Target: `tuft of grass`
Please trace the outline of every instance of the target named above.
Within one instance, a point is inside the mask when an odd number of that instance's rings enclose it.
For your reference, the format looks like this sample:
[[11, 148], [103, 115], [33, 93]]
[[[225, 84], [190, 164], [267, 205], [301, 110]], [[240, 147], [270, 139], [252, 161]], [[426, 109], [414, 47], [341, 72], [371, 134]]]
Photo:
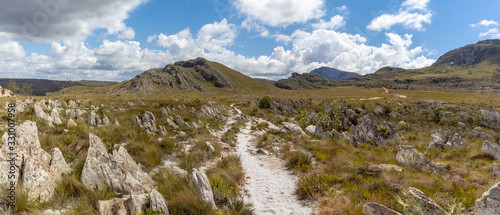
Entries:
[[310, 175], [302, 176], [297, 183], [297, 188], [296, 192], [300, 199], [317, 199], [325, 194], [325, 192], [329, 190], [337, 181], [337, 176], [328, 174], [315, 174]]
[[303, 152], [299, 151], [296, 151], [289, 155], [287, 159], [287, 167], [294, 169], [298, 169], [302, 171], [303, 172], [307, 172], [312, 162], [312, 161], [311, 157], [307, 154]]

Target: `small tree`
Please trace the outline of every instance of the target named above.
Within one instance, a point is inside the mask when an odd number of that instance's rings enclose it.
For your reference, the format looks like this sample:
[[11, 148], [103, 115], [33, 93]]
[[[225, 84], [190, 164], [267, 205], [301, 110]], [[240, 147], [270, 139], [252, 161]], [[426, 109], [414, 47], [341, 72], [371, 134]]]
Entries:
[[259, 108], [263, 109], [267, 109], [271, 108], [271, 104], [272, 100], [269, 96], [264, 96], [261, 100], [260, 98], [259, 104]]
[[17, 85], [16, 81], [11, 79], [10, 81], [9, 79], [9, 83], [7, 87], [6, 88], [11, 90], [12, 92], [17, 93], [19, 91], [19, 87]]

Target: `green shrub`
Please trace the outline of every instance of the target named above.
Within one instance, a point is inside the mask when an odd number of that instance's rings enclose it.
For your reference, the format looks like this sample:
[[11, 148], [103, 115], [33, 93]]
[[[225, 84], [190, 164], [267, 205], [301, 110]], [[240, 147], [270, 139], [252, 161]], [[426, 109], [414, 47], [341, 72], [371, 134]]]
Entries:
[[294, 152], [290, 155], [289, 156], [287, 160], [287, 167], [291, 168], [293, 169], [298, 168], [302, 170], [306, 170], [307, 171], [312, 162], [310, 156], [303, 152], [297, 151], [298, 152]]
[[269, 109], [271, 108], [271, 104], [272, 100], [269, 96], [264, 96], [264, 97], [260, 99], [259, 104], [259, 108], [264, 109]]

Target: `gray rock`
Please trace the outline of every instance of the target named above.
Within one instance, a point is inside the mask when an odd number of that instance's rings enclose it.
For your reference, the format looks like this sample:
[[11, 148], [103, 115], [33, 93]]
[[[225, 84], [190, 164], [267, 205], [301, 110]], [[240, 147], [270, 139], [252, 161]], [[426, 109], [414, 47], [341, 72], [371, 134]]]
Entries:
[[392, 118], [399, 119], [403, 118], [401, 114], [397, 113], [399, 112], [391, 111], [393, 112], [389, 113], [389, 116]]
[[68, 174], [72, 172], [72, 169], [69, 164], [67, 164], [64, 158], [62, 153], [59, 148], [54, 148], [49, 151], [49, 153], [51, 156], [50, 164], [49, 169], [52, 175], [57, 175]]
[[54, 124], [58, 125], [62, 124], [62, 122], [60, 118], [59, 117], [59, 113], [55, 107], [53, 110], [52, 108], [51, 116], [50, 116], [53, 120]]
[[366, 203], [363, 207], [363, 215], [402, 215], [402, 214], [384, 206], [376, 203]]
[[130, 102], [128, 102], [129, 107], [130, 106], [134, 106], [134, 103]]
[[[407, 201], [410, 202], [414, 202], [424, 211], [423, 215], [444, 215], [446, 214], [445, 210], [421, 191], [415, 188], [409, 186], [406, 196]], [[405, 211], [408, 211], [414, 214], [421, 214], [421, 212], [415, 208], [413, 207], [409, 207], [411, 208], [405, 208]]]
[[136, 214], [140, 214], [147, 209], [146, 206], [148, 203], [148, 195], [146, 194], [131, 194], [130, 196], [124, 203], [126, 207], [128, 214], [134, 215]]
[[298, 125], [293, 123], [287, 122], [282, 122], [283, 126], [280, 130], [283, 132], [290, 132], [301, 135], [304, 135], [305, 133]]
[[177, 124], [174, 123], [171, 119], [167, 119], [167, 124], [175, 129], [175, 130], [179, 128]]
[[484, 193], [483, 193], [481, 197], [475, 201], [475, 214], [480, 215], [496, 215], [500, 214], [500, 182], [498, 183], [497, 183]]
[[376, 107], [373, 112], [374, 112], [375, 115], [383, 115], [386, 111], [384, 108], [380, 107]]
[[482, 146], [481, 151], [485, 153], [493, 156], [496, 160], [500, 159], [500, 146], [494, 143], [489, 143], [488, 141], [484, 141]]
[[451, 136], [447, 134], [447, 131], [445, 134], [437, 133], [431, 135], [431, 142], [429, 146], [430, 149], [434, 148], [437, 149], [442, 150], [445, 148], [456, 150], [460, 149], [466, 146], [466, 144], [463, 140], [461, 136], [457, 133]]
[[324, 131], [323, 127], [318, 123], [315, 127], [314, 135], [322, 139], [326, 139], [331, 138], [333, 137], [332, 133], [327, 131]]
[[107, 200], [99, 200], [97, 206], [98, 206], [98, 210], [100, 215], [127, 215], [127, 210], [124, 203], [126, 199], [120, 198], [113, 198], [115, 199]]
[[108, 117], [105, 115], [104, 116], [102, 119], [102, 122], [103, 126], [109, 126], [110, 125], [110, 121]]
[[143, 102], [145, 101], [139, 100], [138, 99], [137, 104], [142, 106], [147, 105]]
[[161, 214], [168, 215], [169, 213], [168, 206], [167, 208], [167, 203], [164, 198], [156, 189], [152, 189], [149, 194], [150, 204], [151, 210], [154, 212], [160, 212]]
[[315, 134], [316, 126], [312, 125], [310, 125], [305, 128], [305, 132], [310, 135], [314, 135]]
[[191, 184], [202, 199], [204, 201], [208, 203], [213, 207], [211, 208], [216, 208], [215, 202], [214, 202], [212, 190], [210, 183], [205, 173], [195, 168], [192, 171], [190, 178], [190, 182]]
[[440, 175], [446, 172], [447, 171], [443, 168], [437, 166], [428, 159], [421, 153], [416, 150], [410, 145], [399, 145], [398, 148], [398, 152], [396, 156], [397, 163], [400, 165], [414, 167], [420, 169], [421, 171], [432, 172], [436, 174]]
[[381, 133], [378, 129], [377, 122], [377, 120], [373, 114], [367, 114], [360, 119], [360, 124], [356, 126], [353, 126], [351, 130], [352, 130], [353, 134], [350, 139], [350, 143], [355, 146], [357, 146], [362, 143], [367, 143], [371, 145], [378, 146], [382, 144], [383, 144], [383, 136], [382, 138]]
[[102, 125], [102, 121], [98, 115], [93, 111], [91, 111], [88, 118], [88, 122], [89, 126], [94, 127], [99, 126], [97, 125]]
[[177, 115], [175, 115], [175, 121], [177, 125], [181, 125], [183, 126], [190, 127], [190, 125], [183, 120], [183, 118]]
[[496, 177], [500, 176], [500, 165], [496, 163], [495, 162], [492, 166], [492, 168], [493, 176]]
[[168, 116], [168, 112], [165, 107], [161, 107], [161, 110], [163, 114], [164, 115]]
[[115, 126], [120, 126], [120, 124], [118, 120], [116, 119], [118, 118], [115, 118], [114, 123]]
[[69, 129], [76, 128], [77, 126], [76, 122], [72, 119], [71, 118], [68, 120], [67, 127]]
[[205, 143], [208, 148], [209, 154], [211, 154], [211, 155], [215, 153], [215, 149], [210, 142], [206, 141], [206, 143]]
[[144, 173], [140, 166], [130, 157], [125, 148], [121, 147], [117, 150], [113, 150], [113, 154], [108, 154], [106, 149], [100, 138], [90, 132], [89, 137], [89, 147], [87, 156], [81, 176], [81, 180], [86, 188], [92, 190], [105, 188], [106, 186], [114, 188], [115, 192], [121, 193], [142, 192], [152, 189], [154, 187], [155, 183], [148, 174]]
[[166, 136], [168, 134], [166, 128], [164, 126], [160, 125], [159, 128], [160, 132], [162, 136]]

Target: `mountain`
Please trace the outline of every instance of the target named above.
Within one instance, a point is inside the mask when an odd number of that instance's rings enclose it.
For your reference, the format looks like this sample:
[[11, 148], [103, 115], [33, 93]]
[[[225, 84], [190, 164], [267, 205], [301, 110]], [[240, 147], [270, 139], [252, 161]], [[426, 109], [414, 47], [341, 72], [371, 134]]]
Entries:
[[309, 73], [300, 74], [296, 73], [292, 73], [291, 75], [292, 76], [287, 79], [282, 79], [276, 82], [275, 81], [275, 86], [279, 88], [286, 89], [294, 90], [305, 89], [318, 89], [325, 88], [329, 81], [326, 79], [318, 75]]
[[265, 86], [251, 78], [216, 62], [211, 62], [203, 58], [197, 58], [186, 61], [181, 61], [167, 65], [163, 68], [150, 69], [140, 74], [129, 80], [116, 85], [111, 88], [107, 93], [120, 94], [144, 94], [167, 93], [179, 90], [184, 91], [211, 92], [216, 92], [222, 90], [236, 92], [265, 90]]
[[399, 89], [438, 90], [444, 91], [495, 92], [500, 92], [500, 40], [485, 40], [450, 51], [442, 55], [435, 63], [428, 67], [417, 69], [406, 69], [390, 67], [385, 67], [380, 69], [374, 73], [345, 80], [332, 81], [331, 86], [342, 86], [351, 85], [367, 87], [380, 87], [384, 86], [388, 88]]
[[360, 75], [356, 73], [348, 72], [332, 68], [326, 67], [321, 67], [311, 71], [310, 73], [318, 75], [326, 79], [331, 80], [338, 80], [347, 79], [359, 76]]

